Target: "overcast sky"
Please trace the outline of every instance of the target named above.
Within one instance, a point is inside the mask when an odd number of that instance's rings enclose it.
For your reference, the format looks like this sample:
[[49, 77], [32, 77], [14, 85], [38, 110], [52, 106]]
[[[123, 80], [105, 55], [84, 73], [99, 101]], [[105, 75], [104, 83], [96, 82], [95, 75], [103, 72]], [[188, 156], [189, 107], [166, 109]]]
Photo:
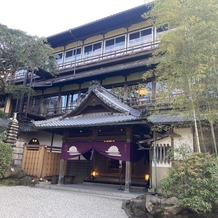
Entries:
[[90, 22], [125, 10], [131, 8], [144, 4], [147, 0], [2, 0], [0, 6], [1, 6], [0, 19], [0, 23], [14, 29], [19, 29], [31, 35], [44, 36], [46, 37]]

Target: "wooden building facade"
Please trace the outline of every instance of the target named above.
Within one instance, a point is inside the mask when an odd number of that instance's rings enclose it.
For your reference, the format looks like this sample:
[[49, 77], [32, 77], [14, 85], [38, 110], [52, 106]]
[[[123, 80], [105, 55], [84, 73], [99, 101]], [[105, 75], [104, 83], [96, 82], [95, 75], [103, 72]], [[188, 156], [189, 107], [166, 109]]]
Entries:
[[[151, 127], [155, 124], [177, 122], [181, 118], [150, 116], [153, 109], [153, 103], [158, 100], [156, 89], [157, 84], [152, 76], [144, 81], [143, 74], [154, 68], [156, 63], [152, 64], [148, 61], [158, 44], [159, 37], [167, 28], [157, 29], [150, 25], [141, 15], [150, 9], [150, 5], [143, 5], [134, 8], [57, 34], [47, 38], [50, 45], [54, 48], [57, 57], [58, 73], [56, 77], [48, 72], [40, 70], [31, 74], [24, 71], [15, 72], [10, 78], [10, 83], [27, 85], [33, 88], [35, 92], [33, 96], [23, 96], [19, 99], [14, 99], [9, 97], [4, 99], [4, 111], [9, 114], [18, 112], [19, 122], [23, 124], [31, 122], [31, 128], [26, 127], [25, 131], [21, 131], [19, 137], [27, 144], [33, 138], [37, 138], [40, 144], [47, 145], [50, 151], [60, 149], [61, 154], [59, 178], [59, 182], [66, 176], [74, 176], [78, 182], [89, 181], [107, 183], [124, 183], [127, 192], [132, 184], [147, 186], [146, 174], [151, 176], [151, 186], [156, 187], [156, 182], [165, 176], [171, 164], [167, 157], [167, 152], [172, 145], [172, 136], [163, 137], [156, 143]], [[182, 129], [181, 140], [185, 142], [187, 134], [190, 138], [190, 147], [193, 147], [193, 134], [191, 129]], [[154, 152], [157, 159], [153, 159]]]

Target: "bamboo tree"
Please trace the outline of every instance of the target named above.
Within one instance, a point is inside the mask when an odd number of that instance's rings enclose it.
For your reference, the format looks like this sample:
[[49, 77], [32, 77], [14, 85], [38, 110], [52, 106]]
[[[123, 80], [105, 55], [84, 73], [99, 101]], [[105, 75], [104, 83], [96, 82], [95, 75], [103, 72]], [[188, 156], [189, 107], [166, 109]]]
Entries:
[[[173, 113], [178, 113], [187, 116], [192, 116], [196, 134], [196, 142], [199, 153], [201, 149], [198, 130], [198, 120], [203, 118], [209, 121], [211, 129], [214, 146], [216, 142], [214, 131], [214, 126], [216, 119], [218, 100], [217, 86], [218, 82], [218, 72], [213, 69], [218, 69], [218, 2], [215, 0], [155, 0], [151, 11], [145, 15], [156, 28], [163, 28], [164, 24], [169, 24], [172, 28], [161, 36], [159, 45], [153, 55], [150, 63], [158, 63], [154, 71], [157, 81], [160, 85], [158, 95], [162, 97], [164, 102], [167, 99], [172, 108]], [[204, 105], [208, 105], [208, 100], [210, 106], [204, 111], [202, 109]], [[209, 100], [207, 96], [211, 96]]]

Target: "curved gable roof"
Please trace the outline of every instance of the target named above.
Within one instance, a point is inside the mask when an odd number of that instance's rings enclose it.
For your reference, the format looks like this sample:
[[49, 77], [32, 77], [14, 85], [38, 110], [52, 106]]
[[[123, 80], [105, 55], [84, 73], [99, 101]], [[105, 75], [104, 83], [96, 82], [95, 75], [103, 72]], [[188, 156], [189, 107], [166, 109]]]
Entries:
[[[128, 123], [139, 121], [145, 119], [141, 117], [141, 112], [128, 106], [120, 100], [112, 93], [98, 84], [99, 83], [93, 83], [90, 87], [85, 98], [81, 104], [75, 109], [69, 113], [62, 116], [42, 121], [35, 121], [34, 124], [37, 128], [47, 129], [50, 128], [66, 128], [77, 127], [98, 126], [105, 125], [124, 124], [130, 124]], [[86, 113], [86, 108], [92, 106], [92, 101], [94, 97], [96, 101], [99, 104], [103, 103], [106, 107], [105, 106], [105, 111], [89, 113]]]
[[[76, 115], [80, 115], [84, 109], [86, 107], [89, 100], [94, 93], [95, 97], [95, 98], [99, 99], [102, 102], [108, 107], [106, 108], [111, 108], [111, 111], [116, 111], [114, 112], [122, 113], [127, 115], [131, 115], [137, 117], [141, 116], [141, 112], [129, 106], [123, 102], [122, 101], [121, 99], [118, 99], [118, 97], [108, 90], [104, 88], [99, 84], [95, 82], [93, 82], [93, 83], [90, 87], [86, 96], [82, 103], [74, 110], [68, 114], [67, 114], [63, 117], [70, 117]], [[83, 108], [82, 110], [80, 109]]]

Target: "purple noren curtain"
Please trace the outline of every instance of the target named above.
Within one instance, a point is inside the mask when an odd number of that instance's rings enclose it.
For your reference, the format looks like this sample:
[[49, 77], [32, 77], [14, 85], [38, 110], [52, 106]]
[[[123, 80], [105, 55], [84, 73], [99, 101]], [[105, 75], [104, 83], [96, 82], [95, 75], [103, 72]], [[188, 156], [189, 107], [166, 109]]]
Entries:
[[64, 142], [62, 148], [61, 158], [67, 160], [68, 158], [75, 157], [79, 155], [82, 155], [86, 153], [91, 151], [92, 149], [101, 154], [109, 158], [125, 161], [137, 161], [142, 156], [139, 154], [143, 153], [137, 150], [137, 145], [132, 143], [124, 142]]

